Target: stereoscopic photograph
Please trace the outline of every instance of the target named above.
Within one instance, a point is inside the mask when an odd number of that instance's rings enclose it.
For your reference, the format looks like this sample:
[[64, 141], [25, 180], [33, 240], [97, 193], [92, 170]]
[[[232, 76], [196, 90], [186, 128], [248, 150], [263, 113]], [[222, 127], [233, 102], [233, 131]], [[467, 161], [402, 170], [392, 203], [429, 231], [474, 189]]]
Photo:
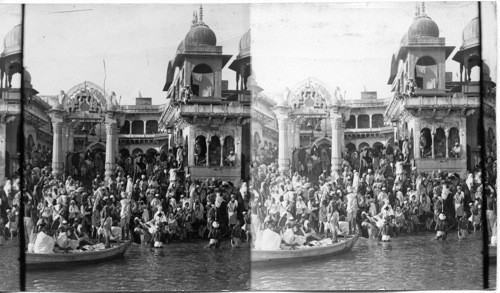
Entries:
[[496, 288], [497, 141], [496, 128], [497, 39], [496, 2], [362, 2], [126, 4], [1, 4], [0, 37], [4, 37], [0, 57], [0, 256], [0, 291], [213, 291], [476, 290]]

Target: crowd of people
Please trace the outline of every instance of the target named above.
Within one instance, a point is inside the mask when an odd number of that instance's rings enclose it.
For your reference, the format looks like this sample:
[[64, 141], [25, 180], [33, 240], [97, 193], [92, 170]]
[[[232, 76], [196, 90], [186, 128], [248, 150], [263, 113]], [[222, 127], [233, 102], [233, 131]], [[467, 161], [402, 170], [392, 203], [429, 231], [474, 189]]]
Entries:
[[[375, 161], [365, 159], [367, 151], [345, 153], [340, 170], [331, 175], [327, 168], [312, 173], [294, 163], [289, 173], [278, 172], [276, 147], [260, 148], [252, 165], [250, 181], [239, 186], [216, 179], [199, 180], [192, 178], [186, 171], [182, 148], [172, 149], [157, 155], [119, 158], [114, 175], [104, 179], [100, 172], [94, 172], [95, 179], [89, 180], [85, 174], [66, 172], [60, 177], [51, 174], [51, 168], [37, 164], [24, 164], [25, 187], [21, 193], [19, 173], [7, 180], [0, 192], [0, 232], [2, 241], [18, 235], [20, 203], [24, 201], [24, 227], [30, 251], [45, 252], [86, 249], [98, 246], [109, 247], [112, 241], [130, 239], [137, 243], [160, 247], [171, 241], [184, 241], [196, 238], [210, 240], [208, 246], [217, 248], [223, 239], [230, 239], [232, 246], [241, 246], [250, 241], [255, 249], [276, 248], [287, 246], [315, 245], [327, 239], [333, 243], [356, 233], [368, 238], [378, 238], [385, 242], [398, 235], [426, 231], [436, 231], [436, 239], [445, 239], [450, 230], [456, 230], [460, 240], [480, 229], [487, 229], [492, 243], [496, 241], [496, 152], [487, 153], [484, 184], [480, 162], [472, 172], [461, 174], [443, 171], [425, 173], [410, 165], [403, 150], [397, 146], [388, 151], [384, 148]], [[480, 218], [483, 205], [486, 209], [487, 221], [483, 223]], [[305, 152], [305, 157], [322, 153], [322, 149]]]
[[[247, 240], [245, 229], [249, 222], [248, 212], [250, 199], [246, 183], [236, 186], [232, 183], [216, 179], [198, 180], [187, 174], [182, 161], [182, 148], [181, 156], [174, 156], [178, 150], [170, 150], [146, 159], [142, 154], [132, 158], [119, 159], [114, 175], [104, 179], [98, 171], [92, 180], [88, 182], [86, 174], [65, 172], [60, 176], [53, 175], [49, 166], [42, 167], [25, 164], [24, 173], [25, 183], [23, 193], [19, 189], [19, 174], [15, 174], [15, 178], [5, 184], [0, 197], [1, 223], [4, 228], [0, 230], [6, 237], [13, 237], [20, 233], [18, 219], [21, 199], [24, 203], [24, 228], [29, 251], [40, 253], [48, 253], [72, 250], [89, 250], [109, 247], [113, 241], [130, 239], [136, 243], [160, 247], [169, 242], [176, 241], [188, 241], [192, 239], [210, 239], [208, 247], [218, 247], [225, 238], [230, 241], [232, 247], [242, 247]], [[131, 168], [126, 162], [146, 162], [143, 164], [136, 164]]]
[[[407, 154], [403, 152], [401, 147], [395, 146], [377, 153], [376, 160], [364, 159], [368, 150], [364, 149], [359, 153], [346, 153], [343, 159], [341, 169], [331, 175], [327, 169], [323, 169], [319, 176], [294, 168], [288, 173], [279, 172], [276, 158], [260, 157], [253, 163], [250, 188], [252, 195], [251, 213], [252, 230], [254, 237], [253, 245], [255, 249], [276, 249], [292, 246], [318, 246], [318, 240], [330, 239], [334, 242], [341, 240], [341, 236], [358, 233], [363, 237], [389, 241], [391, 237], [423, 231], [436, 231], [436, 239], [445, 239], [451, 230], [456, 230], [460, 239], [466, 238], [469, 233], [475, 233], [480, 229], [487, 229], [492, 243], [496, 243], [496, 155], [493, 151], [486, 157], [487, 167], [483, 185], [480, 162], [472, 172], [461, 174], [443, 171], [428, 173], [420, 171], [409, 163]], [[482, 225], [481, 214], [483, 205], [486, 205], [487, 222]], [[314, 151], [304, 153], [306, 157]], [[483, 202], [483, 192], [487, 202]], [[292, 162], [292, 167], [299, 165]]]

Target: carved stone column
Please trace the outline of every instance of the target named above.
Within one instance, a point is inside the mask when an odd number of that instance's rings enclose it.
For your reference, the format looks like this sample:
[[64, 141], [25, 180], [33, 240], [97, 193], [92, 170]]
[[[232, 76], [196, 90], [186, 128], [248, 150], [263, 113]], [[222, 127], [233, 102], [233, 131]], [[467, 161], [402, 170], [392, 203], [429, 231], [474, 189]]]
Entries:
[[209, 137], [206, 141], [206, 166], [208, 167], [210, 166], [209, 161], [210, 163], [210, 151], [209, 149], [210, 139]]
[[224, 158], [223, 152], [224, 148], [224, 140], [222, 139], [220, 139], [221, 144], [220, 157], [221, 155], [220, 162], [220, 166], [223, 166]]
[[63, 121], [52, 121], [53, 129], [53, 138], [52, 161], [52, 174], [59, 176], [63, 173], [64, 162], [63, 159]]
[[446, 143], [445, 141], [446, 149], [446, 156], [444, 157], [449, 158], [449, 137], [450, 129], [448, 128], [445, 129]]
[[294, 140], [294, 144], [296, 148], [300, 148], [300, 131], [301, 125], [299, 124], [295, 124], [294, 127], [295, 127]]
[[289, 132], [288, 134], [289, 118], [289, 113], [290, 107], [283, 103], [281, 105], [274, 107], [274, 111], [276, 115], [278, 122], [279, 138], [278, 157], [279, 171], [282, 173], [288, 173], [290, 168], [289, 149], [288, 142], [288, 138]]
[[0, 182], [4, 183], [5, 182], [6, 170], [6, 148], [7, 144], [6, 143], [6, 130], [7, 124], [5, 121], [5, 115], [2, 115], [2, 116], [0, 120]]
[[431, 148], [432, 154], [432, 158], [435, 158], [435, 139], [436, 131], [434, 128], [431, 133], [432, 145], [432, 150]]
[[[331, 170], [332, 174], [334, 174], [341, 169], [342, 158], [341, 157], [341, 147], [340, 145], [342, 140], [341, 136], [343, 135], [342, 130], [342, 116], [339, 112], [339, 108], [335, 107], [331, 109], [330, 115], [331, 127], [332, 131], [331, 166]], [[331, 177], [334, 178], [334, 176]]]
[[74, 139], [75, 129], [72, 127], [69, 128], [68, 143], [68, 151], [70, 152], [74, 152]]
[[105, 178], [107, 179], [114, 175], [115, 170], [116, 166], [115, 160], [116, 154], [115, 150], [116, 150], [115, 146], [117, 139], [118, 132], [117, 130], [117, 126], [116, 122], [109, 122], [105, 124], [106, 130], [106, 144], [105, 167]]

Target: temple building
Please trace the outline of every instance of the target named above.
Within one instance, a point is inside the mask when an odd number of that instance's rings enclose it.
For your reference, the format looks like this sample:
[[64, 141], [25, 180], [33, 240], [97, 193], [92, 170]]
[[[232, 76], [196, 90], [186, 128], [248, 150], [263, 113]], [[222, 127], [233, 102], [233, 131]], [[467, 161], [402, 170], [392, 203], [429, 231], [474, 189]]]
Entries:
[[167, 130], [170, 136], [169, 141], [169, 147], [176, 150], [174, 153], [183, 155], [182, 163], [185, 170], [195, 178], [218, 178], [224, 180], [238, 181], [248, 176], [250, 157], [250, 108], [251, 98], [250, 91], [247, 86], [251, 71], [250, 62], [250, 36], [248, 32], [240, 40], [239, 53], [230, 67], [236, 74], [236, 90], [228, 90], [228, 81], [222, 80], [222, 71], [232, 56], [223, 54], [223, 47], [217, 45], [216, 35], [204, 21], [202, 6], [193, 18], [191, 28], [179, 45], [173, 60], [169, 62], [164, 90], [167, 94], [167, 102], [159, 120], [159, 127]]
[[[427, 171], [445, 170], [460, 173], [473, 169], [480, 160], [481, 143], [478, 139], [478, 133], [486, 131], [491, 141], [487, 150], [491, 150], [495, 135], [495, 85], [489, 76], [488, 66], [481, 62], [478, 17], [465, 27], [462, 36], [463, 44], [452, 60], [460, 62], [460, 82], [452, 82], [451, 73], [446, 72], [445, 63], [455, 47], [446, 45], [444, 37], [440, 36], [437, 24], [426, 14], [424, 3], [416, 11], [414, 21], [401, 41], [399, 50], [393, 55], [389, 80], [393, 95], [385, 113], [386, 121], [396, 127], [397, 141], [407, 139], [410, 143], [410, 157], [412, 164], [420, 170]], [[471, 69], [482, 64], [483, 83], [481, 86], [479, 76], [471, 79]], [[479, 123], [479, 113], [482, 98], [485, 121], [485, 128], [481, 129]]]
[[[5, 37], [3, 51], [0, 56], [0, 183], [5, 182], [6, 177], [9, 178], [20, 168], [20, 155], [23, 150], [18, 148], [18, 141], [24, 139], [25, 143], [25, 147], [24, 151], [31, 152], [38, 149], [50, 153], [52, 141], [50, 118], [46, 112], [51, 106], [40, 98], [36, 96], [38, 92], [34, 89], [31, 83], [31, 77], [28, 71], [22, 68], [21, 25], [16, 25]], [[20, 115], [22, 97], [24, 100], [24, 137], [21, 136], [21, 119]], [[24, 76], [24, 87], [21, 86], [21, 76]], [[22, 93], [22, 87], [25, 91]]]

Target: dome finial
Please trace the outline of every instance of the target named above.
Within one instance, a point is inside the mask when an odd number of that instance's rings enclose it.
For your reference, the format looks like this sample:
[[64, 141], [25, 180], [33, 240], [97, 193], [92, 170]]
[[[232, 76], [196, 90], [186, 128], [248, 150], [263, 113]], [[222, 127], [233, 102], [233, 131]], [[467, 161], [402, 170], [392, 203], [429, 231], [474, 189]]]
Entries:
[[199, 18], [198, 22], [201, 23], [203, 23], [203, 9], [201, 4], [200, 3], [199, 14]]
[[416, 18], [420, 15], [420, 11], [418, 3], [416, 3], [415, 6], [415, 18]]
[[192, 23], [193, 27], [197, 22], [197, 18], [196, 11], [193, 11], [193, 16]]
[[425, 13], [425, 2], [421, 2], [421, 15], [423, 16], [427, 15]]

